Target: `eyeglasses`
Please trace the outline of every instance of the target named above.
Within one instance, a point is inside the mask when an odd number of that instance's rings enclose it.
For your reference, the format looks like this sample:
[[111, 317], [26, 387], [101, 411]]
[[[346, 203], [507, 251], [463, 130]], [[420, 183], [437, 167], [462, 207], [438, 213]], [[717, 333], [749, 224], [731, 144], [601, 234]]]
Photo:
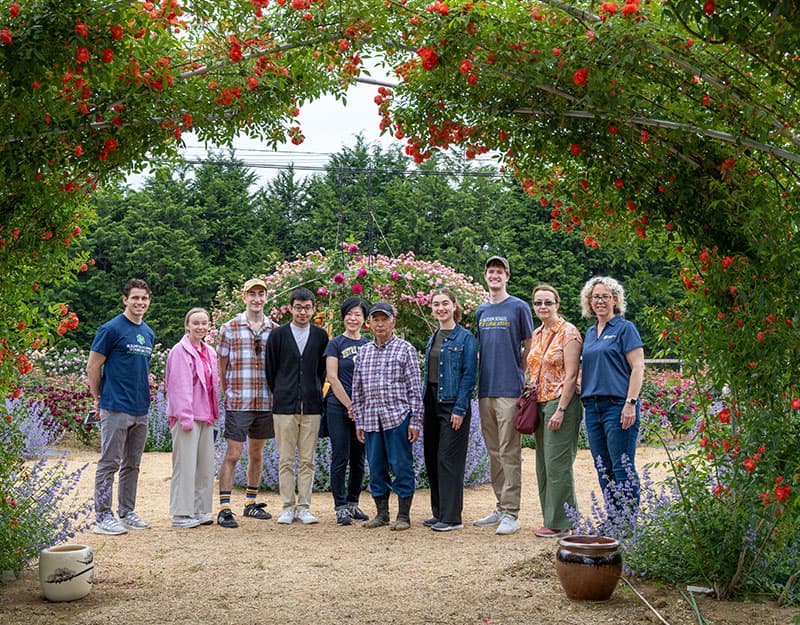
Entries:
[[550, 300], [538, 301], [538, 300], [533, 302], [533, 305], [535, 308], [540, 307], [549, 307], [555, 305], [556, 302]]
[[593, 301], [601, 301], [606, 302], [611, 300], [615, 297], [613, 295], [605, 294], [601, 294], [597, 295], [592, 295], [590, 299]]
[[292, 309], [297, 312], [310, 312], [314, 309], [314, 305], [294, 305], [293, 304]]

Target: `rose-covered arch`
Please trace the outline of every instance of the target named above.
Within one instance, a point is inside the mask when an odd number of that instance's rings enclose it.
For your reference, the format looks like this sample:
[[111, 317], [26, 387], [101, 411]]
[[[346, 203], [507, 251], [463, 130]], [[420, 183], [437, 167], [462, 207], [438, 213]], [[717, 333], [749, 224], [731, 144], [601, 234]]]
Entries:
[[[663, 317], [663, 342], [678, 349], [692, 370], [706, 370], [714, 386], [728, 390], [726, 421], [714, 420], [695, 468], [719, 481], [715, 513], [735, 528], [742, 516], [771, 531], [779, 515], [781, 532], [797, 531], [798, 505], [795, 445], [800, 403], [795, 371], [800, 355], [797, 331], [798, 205], [800, 34], [800, 10], [792, 0], [628, 0], [621, 2], [378, 0], [265, 0], [128, 2], [18, 0], [7, 4], [0, 20], [0, 127], [6, 140], [0, 144], [0, 376], [3, 388], [13, 388], [15, 377], [29, 369], [25, 350], [77, 322], [64, 307], [45, 315], [39, 308], [42, 287], [88, 269], [92, 261], [71, 251], [92, 220], [85, 196], [153, 158], [175, 156], [185, 130], [220, 144], [243, 132], [274, 146], [285, 140], [302, 143], [302, 104], [327, 92], [343, 97], [354, 80], [367, 80], [362, 60], [370, 55], [385, 63], [391, 79], [375, 88], [381, 127], [406, 144], [408, 154], [419, 162], [438, 149], [462, 148], [468, 157], [492, 152], [527, 191], [551, 208], [554, 229], [581, 230], [588, 246], [620, 242], [681, 260], [686, 299], [680, 307], [652, 313]], [[720, 594], [734, 592], [741, 584], [741, 573], [721, 573]], [[731, 485], [749, 483], [760, 497], [746, 497]], [[746, 506], [754, 498], [762, 508]]]

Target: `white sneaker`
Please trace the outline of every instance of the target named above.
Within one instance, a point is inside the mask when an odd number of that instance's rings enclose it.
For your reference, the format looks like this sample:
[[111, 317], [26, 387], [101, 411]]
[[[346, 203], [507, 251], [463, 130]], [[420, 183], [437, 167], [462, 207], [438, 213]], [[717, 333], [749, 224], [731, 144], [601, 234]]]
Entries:
[[198, 520], [200, 525], [209, 525], [213, 524], [214, 520], [212, 516], [208, 514], [202, 513], [196, 513], [192, 515], [193, 518]]
[[128, 532], [112, 514], [107, 516], [93, 526], [93, 533], [104, 535], [118, 535], [127, 534]]
[[292, 508], [285, 508], [278, 517], [277, 522], [279, 524], [290, 524], [294, 521], [295, 517], [294, 512]]
[[130, 530], [140, 530], [149, 529], [150, 525], [145, 522], [141, 519], [138, 516], [134, 511], [130, 511], [123, 517], [121, 517], [119, 521], [122, 526]]
[[477, 520], [473, 522], [473, 525], [480, 527], [497, 526], [501, 522], [502, 514], [496, 510], [487, 516]]
[[295, 518], [297, 518], [301, 523], [306, 524], [315, 524], [319, 522], [319, 521], [308, 508], [302, 508], [295, 514]]
[[192, 516], [174, 515], [172, 521], [172, 527], [178, 529], [188, 529], [197, 527], [201, 524], [201, 520], [196, 518]]
[[516, 533], [519, 529], [518, 521], [508, 514], [504, 514], [496, 530], [496, 534], [501, 535], [508, 535]]

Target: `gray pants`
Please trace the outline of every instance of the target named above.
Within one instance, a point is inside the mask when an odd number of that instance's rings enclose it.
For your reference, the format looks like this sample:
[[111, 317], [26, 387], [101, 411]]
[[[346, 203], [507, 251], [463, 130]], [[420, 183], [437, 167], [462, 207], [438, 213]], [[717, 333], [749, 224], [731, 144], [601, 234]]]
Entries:
[[101, 455], [96, 468], [94, 501], [97, 521], [101, 521], [111, 513], [114, 476], [119, 471], [118, 490], [118, 516], [123, 517], [135, 508], [140, 463], [148, 433], [148, 415], [135, 415], [100, 409], [101, 427]]

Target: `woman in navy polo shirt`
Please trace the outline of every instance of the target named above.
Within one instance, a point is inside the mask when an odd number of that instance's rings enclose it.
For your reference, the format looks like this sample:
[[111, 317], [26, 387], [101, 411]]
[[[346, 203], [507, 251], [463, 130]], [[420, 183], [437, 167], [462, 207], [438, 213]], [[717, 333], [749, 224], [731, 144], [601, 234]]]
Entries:
[[607, 488], [612, 481], [623, 485], [625, 498], [638, 506], [639, 498], [639, 478], [635, 468], [635, 455], [639, 429], [639, 397], [644, 375], [644, 356], [643, 343], [635, 325], [622, 317], [626, 309], [624, 290], [617, 281], [609, 277], [592, 277], [580, 291], [583, 317], [596, 317], [596, 324], [587, 329], [582, 352], [582, 369], [581, 398], [584, 406], [587, 432], [591, 452], [596, 464], [600, 484], [607, 502], [622, 505], [624, 501], [610, 500]]

